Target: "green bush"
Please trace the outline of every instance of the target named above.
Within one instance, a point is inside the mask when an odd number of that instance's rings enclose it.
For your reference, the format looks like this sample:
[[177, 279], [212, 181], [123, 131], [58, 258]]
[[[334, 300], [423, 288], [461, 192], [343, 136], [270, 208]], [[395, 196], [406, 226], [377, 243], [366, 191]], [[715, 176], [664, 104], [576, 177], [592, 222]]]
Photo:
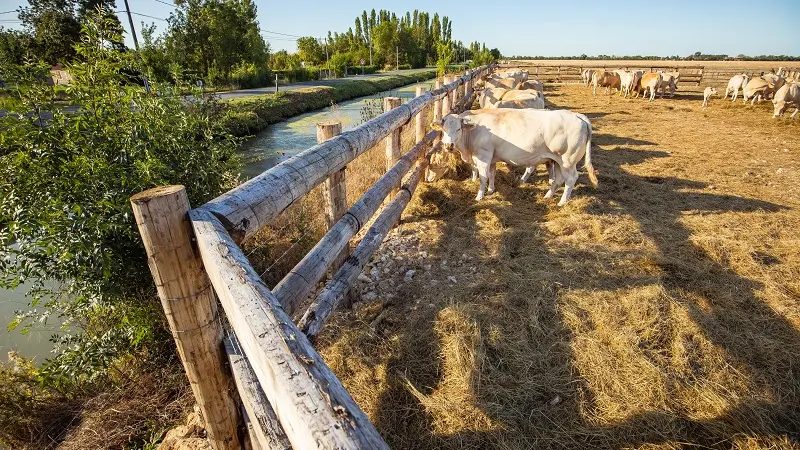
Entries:
[[[29, 299], [41, 316], [30, 313], [19, 316], [9, 327], [26, 327], [39, 318], [59, 318], [81, 332], [61, 344], [60, 354], [42, 368], [57, 383], [77, 384], [94, 380], [112, 360], [133, 349], [147, 346], [156, 335], [163, 335], [163, 320], [129, 202], [130, 195], [160, 184], [185, 184], [192, 203], [198, 206], [233, 185], [239, 164], [235, 152], [238, 141], [220, 125], [221, 104], [199, 99], [187, 102], [182, 96], [158, 97], [147, 93], [125, 74], [138, 72], [138, 68], [125, 66], [132, 60], [105, 44], [118, 38], [111, 23], [99, 16], [83, 25], [81, 42], [76, 46], [80, 62], [68, 67], [74, 79], [63, 95], [77, 110], [65, 113], [56, 105], [57, 91], [43, 82], [37, 73], [46, 67], [25, 66], [8, 69], [0, 78], [11, 81], [10, 93], [17, 101], [0, 122], [0, 288], [14, 288], [24, 281], [33, 281]], [[152, 92], [168, 91], [155, 85]]]
[[243, 62], [232, 71], [231, 76], [231, 82], [239, 88], [243, 89], [264, 87], [273, 85], [272, 75], [268, 68], [264, 67], [257, 67], [254, 63]]
[[407, 70], [412, 68], [410, 64], [400, 64], [398, 67], [399, 70]]

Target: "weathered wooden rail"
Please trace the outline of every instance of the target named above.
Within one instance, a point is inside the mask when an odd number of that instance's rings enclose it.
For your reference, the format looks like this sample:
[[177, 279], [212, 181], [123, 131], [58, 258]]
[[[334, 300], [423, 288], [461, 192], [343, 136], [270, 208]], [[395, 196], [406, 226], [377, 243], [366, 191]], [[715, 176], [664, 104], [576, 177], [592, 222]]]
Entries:
[[[191, 209], [183, 186], [160, 187], [138, 194], [130, 199], [148, 256], [148, 261], [194, 394], [205, 420], [209, 440], [215, 449], [239, 449], [244, 439], [239, 430], [246, 430], [254, 449], [376, 449], [389, 448], [371, 423], [313, 346], [313, 341], [392, 226], [396, 224], [418, 185], [441, 135], [439, 131], [426, 132], [426, 118], [431, 108], [435, 121], [452, 111], [461, 111], [474, 101], [473, 79], [487, 74], [491, 67], [481, 67], [456, 78], [447, 78], [429, 93], [418, 89], [416, 98], [401, 106], [399, 100], [386, 99], [384, 114], [344, 133], [336, 123], [318, 125], [318, 144], [198, 208]], [[238, 243], [274, 221], [287, 208], [322, 183], [328, 233], [271, 291], [248, 262]], [[345, 165], [382, 141], [386, 142], [387, 172], [354, 205], [346, 210]], [[291, 317], [329, 270], [335, 273], [296, 326]], [[401, 157], [399, 136], [402, 127], [413, 122], [417, 143]], [[384, 206], [351, 255], [348, 241]], [[224, 327], [218, 304], [222, 306], [230, 331]]]
[[719, 68], [702, 65], [672, 65], [667, 61], [629, 61], [625, 65], [613, 64], [608, 64], [602, 61], [589, 61], [584, 65], [552, 65], [540, 64], [533, 61], [520, 61], [517, 63], [499, 66], [503, 68], [519, 67], [528, 70], [530, 74], [546, 83], [568, 83], [576, 84], [582, 82], [582, 71], [587, 68], [613, 70], [619, 69], [634, 70], [642, 70], [646, 72], [655, 72], [660, 71], [680, 73], [680, 82], [689, 83], [715, 85], [726, 84], [732, 76], [744, 73], [751, 77], [758, 76], [763, 72], [782, 69], [782, 74], [786, 77], [791, 77], [797, 80], [800, 73], [800, 69], [793, 67], [776, 68], [772, 67], [765, 67], [759, 70], [753, 69]]

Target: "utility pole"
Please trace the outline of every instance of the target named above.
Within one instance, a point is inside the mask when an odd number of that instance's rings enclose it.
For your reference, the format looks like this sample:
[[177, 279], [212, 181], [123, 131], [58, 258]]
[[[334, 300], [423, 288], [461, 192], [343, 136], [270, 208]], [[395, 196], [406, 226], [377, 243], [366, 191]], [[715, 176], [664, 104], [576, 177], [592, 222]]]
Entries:
[[[124, 0], [125, 7], [129, 21], [130, 28], [134, 43], [137, 54], [141, 57], [141, 55], [139, 52], [139, 46], [136, 32], [134, 26], [134, 24], [130, 10], [128, 0]], [[143, 79], [145, 88], [147, 93], [150, 94], [150, 88], [149, 83], [145, 74], [141, 74]]]
[[328, 52], [328, 42], [326, 37], [325, 39], [325, 48], [326, 54], [327, 74], [327, 78], [330, 78], [330, 64]]

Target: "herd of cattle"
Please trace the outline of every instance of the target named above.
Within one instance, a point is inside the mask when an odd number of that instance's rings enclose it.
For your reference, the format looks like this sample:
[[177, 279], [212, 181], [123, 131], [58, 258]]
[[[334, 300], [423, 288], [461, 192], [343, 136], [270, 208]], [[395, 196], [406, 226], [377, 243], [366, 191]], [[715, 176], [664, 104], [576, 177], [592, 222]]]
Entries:
[[[668, 92], [672, 98], [680, 78], [680, 72], [666, 72], [646, 73], [640, 70], [636, 71], [618, 70], [613, 71], [586, 69], [582, 72], [583, 81], [585, 86], [593, 86], [593, 93], [597, 96], [597, 87], [606, 87], [606, 94], [611, 93], [612, 89], [617, 89], [620, 95], [637, 97], [641, 94], [646, 99], [648, 92], [650, 101], [654, 101], [658, 91], [662, 98]], [[796, 115], [800, 106], [800, 83], [796, 80], [783, 77], [780, 69], [775, 73], [764, 74], [751, 78], [744, 74], [736, 75], [731, 78], [725, 90], [724, 100], [731, 92], [734, 103], [741, 88], [744, 104], [750, 99], [751, 105], [756, 102], [772, 98], [774, 109], [773, 117], [779, 117], [790, 106], [794, 106], [795, 110], [792, 117]], [[704, 91], [703, 107], [707, 106], [711, 96], [717, 93], [716, 88], [708, 86]]]
[[[562, 184], [566, 187], [558, 205], [563, 206], [569, 199], [579, 175], [577, 167], [581, 159], [585, 159], [584, 167], [591, 182], [596, 188], [597, 178], [591, 160], [592, 127], [588, 118], [581, 114], [565, 110], [545, 110], [542, 81], [529, 79], [527, 70], [515, 70], [491, 74], [484, 81], [478, 99], [480, 108], [446, 116], [434, 127], [442, 131], [442, 144], [449, 150], [457, 150], [462, 160], [473, 167], [473, 181], [479, 177], [480, 182], [476, 200], [481, 201], [486, 194], [493, 194], [495, 187], [496, 163], [501, 161], [512, 165], [526, 167], [521, 182], [526, 182], [539, 163], [548, 166], [550, 188], [544, 196], [551, 199]], [[680, 73], [629, 71], [624, 70], [610, 71], [586, 69], [583, 73], [584, 86], [592, 85], [595, 96], [598, 87], [605, 87], [608, 94], [617, 89], [620, 95], [636, 97], [640, 95], [654, 101], [657, 94], [674, 96], [680, 77]], [[800, 83], [783, 77], [780, 72], [765, 74], [751, 79], [746, 75], [735, 75], [729, 82], [723, 98], [731, 94], [734, 102], [741, 88], [745, 102], [751, 99], [751, 104], [772, 97], [775, 117], [779, 116], [791, 105], [795, 106], [794, 117], [800, 106]], [[432, 182], [448, 171], [442, 155], [435, 154], [430, 163], [427, 179]], [[712, 86], [704, 90], [703, 108], [707, 106], [709, 97], [717, 92]]]
[[[542, 82], [535, 80], [529, 80], [527, 71], [518, 70], [490, 75], [484, 82], [484, 87], [479, 96], [479, 109], [466, 111], [458, 115], [450, 114], [434, 127], [442, 131], [442, 144], [449, 150], [455, 149], [459, 152], [462, 160], [473, 166], [473, 179], [480, 176], [480, 184], [476, 200], [481, 201], [485, 195], [494, 193], [496, 165], [499, 161], [526, 168], [521, 182], [525, 182], [539, 164], [547, 164], [550, 175], [550, 188], [544, 197], [552, 199], [557, 188], [564, 184], [565, 188], [558, 206], [563, 206], [569, 199], [579, 175], [577, 167], [581, 159], [585, 158], [584, 166], [593, 185], [597, 186], [597, 178], [591, 162], [591, 146], [592, 128], [589, 119], [584, 115], [564, 110], [545, 110]], [[429, 168], [428, 181], [433, 181], [446, 171], [446, 166], [439, 161], [441, 155], [434, 155]]]

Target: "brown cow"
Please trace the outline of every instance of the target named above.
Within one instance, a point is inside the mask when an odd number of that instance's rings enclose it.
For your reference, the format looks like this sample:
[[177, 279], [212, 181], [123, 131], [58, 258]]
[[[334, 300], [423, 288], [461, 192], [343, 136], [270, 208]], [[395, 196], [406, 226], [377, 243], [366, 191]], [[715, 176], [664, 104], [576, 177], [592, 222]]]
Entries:
[[637, 91], [642, 92], [644, 99], [648, 89], [650, 90], [650, 102], [654, 101], [656, 93], [659, 87], [662, 82], [662, 75], [659, 73], [647, 73], [642, 75], [641, 79], [638, 86], [636, 88]]
[[621, 81], [619, 75], [613, 72], [599, 71], [593, 74], [593, 93], [596, 97], [597, 86], [606, 87], [606, 94], [610, 94], [613, 87], [620, 91]]

